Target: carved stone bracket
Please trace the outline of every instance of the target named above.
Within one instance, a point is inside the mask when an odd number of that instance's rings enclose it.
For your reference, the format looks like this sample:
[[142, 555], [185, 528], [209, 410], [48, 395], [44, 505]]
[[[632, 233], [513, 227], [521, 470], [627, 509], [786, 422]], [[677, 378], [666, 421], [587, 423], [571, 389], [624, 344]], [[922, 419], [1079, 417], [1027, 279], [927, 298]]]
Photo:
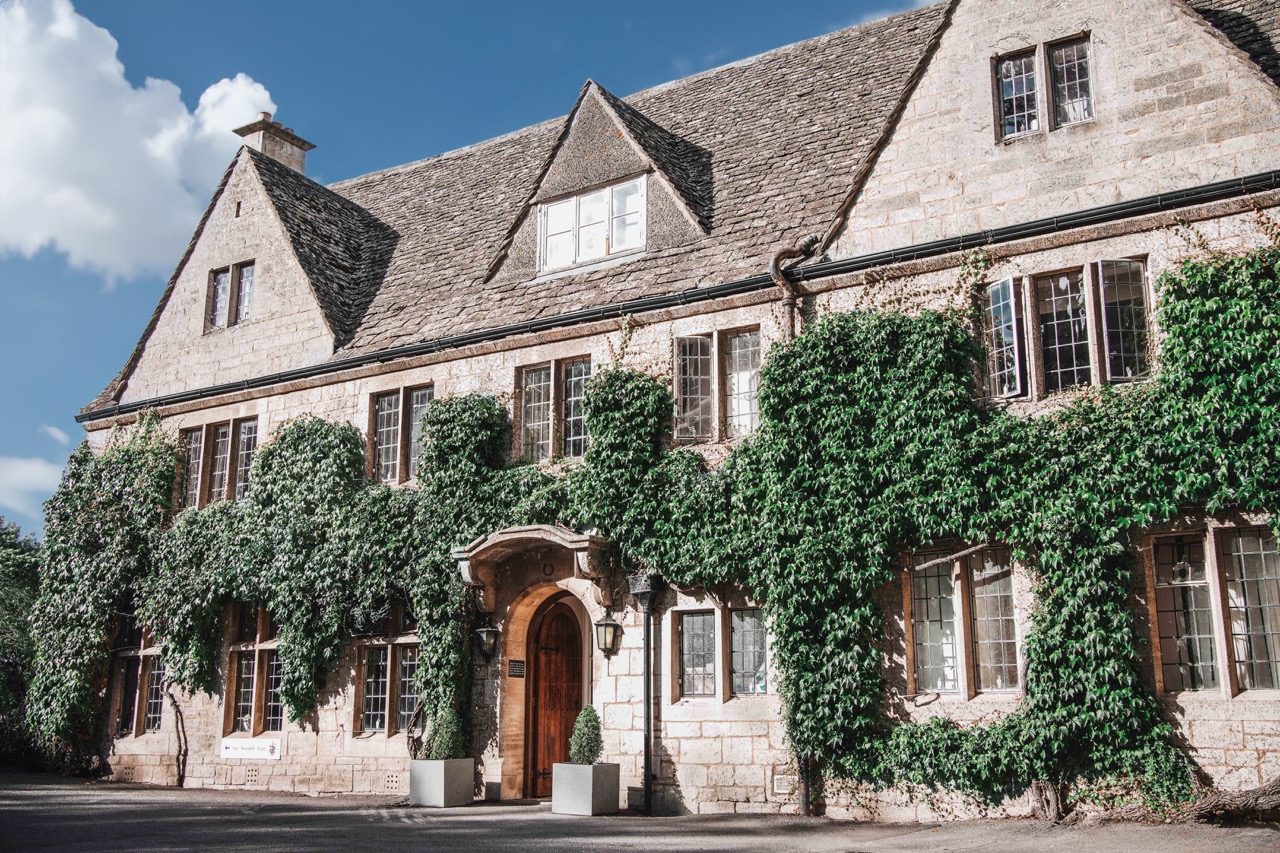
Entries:
[[[494, 611], [499, 571], [505, 562], [525, 552], [558, 548], [569, 552], [572, 557], [573, 577], [592, 581], [599, 580], [609, 540], [597, 535], [575, 532], [567, 528], [550, 525], [534, 525], [504, 529], [478, 538], [466, 546], [454, 549], [450, 555], [457, 560], [463, 582], [476, 589], [481, 610], [490, 613]], [[607, 584], [598, 585], [605, 606], [610, 605], [612, 594]]]

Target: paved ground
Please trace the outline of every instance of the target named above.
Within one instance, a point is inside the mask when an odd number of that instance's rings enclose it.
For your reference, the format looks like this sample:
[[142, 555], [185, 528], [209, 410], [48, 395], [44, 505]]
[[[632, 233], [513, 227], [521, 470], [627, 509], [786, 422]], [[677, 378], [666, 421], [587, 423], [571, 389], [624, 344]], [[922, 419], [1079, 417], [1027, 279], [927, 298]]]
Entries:
[[1280, 851], [1280, 832], [1273, 828], [1153, 827], [1121, 825], [1089, 829], [1055, 827], [1032, 821], [978, 821], [923, 825], [851, 824], [818, 819], [764, 817], [580, 818], [553, 815], [546, 804], [507, 805], [485, 804], [454, 810], [411, 809], [388, 797], [314, 798], [267, 792], [185, 790], [81, 781], [41, 775], [0, 773], [0, 851], [173, 851], [198, 850], [265, 851], [339, 850], [344, 851], [593, 851], [803, 851], [814, 853], [880, 853], [890, 851], [1019, 851], [1195, 853], [1227, 853], [1231, 851]]

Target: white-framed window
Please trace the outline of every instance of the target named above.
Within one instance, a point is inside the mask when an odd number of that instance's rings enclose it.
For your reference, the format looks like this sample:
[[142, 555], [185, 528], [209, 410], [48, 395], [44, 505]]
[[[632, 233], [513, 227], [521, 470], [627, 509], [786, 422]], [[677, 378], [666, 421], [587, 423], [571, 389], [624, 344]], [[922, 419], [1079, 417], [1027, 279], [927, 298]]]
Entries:
[[423, 418], [434, 398], [434, 385], [425, 385], [398, 389], [372, 395], [370, 407], [370, 462], [369, 475], [376, 482], [394, 484], [415, 479], [421, 447]]
[[255, 263], [251, 260], [211, 271], [206, 316], [206, 331], [235, 325], [250, 319], [254, 288]]
[[989, 395], [996, 398], [1018, 397], [1023, 394], [1022, 352], [1017, 295], [1017, 287], [1013, 278], [1008, 278], [991, 285], [986, 289], [983, 307], [985, 341], [988, 351], [987, 385]]
[[643, 249], [645, 244], [646, 181], [644, 175], [571, 197], [542, 204], [539, 209], [539, 270], [543, 272], [566, 268], [624, 253]]

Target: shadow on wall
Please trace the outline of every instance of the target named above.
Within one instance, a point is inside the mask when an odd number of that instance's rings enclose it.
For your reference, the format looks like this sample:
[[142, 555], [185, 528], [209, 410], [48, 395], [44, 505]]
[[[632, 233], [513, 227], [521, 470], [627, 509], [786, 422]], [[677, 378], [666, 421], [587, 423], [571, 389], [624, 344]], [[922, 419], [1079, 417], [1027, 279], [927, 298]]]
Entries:
[[[1197, 3], [1194, 7], [1196, 11], [1221, 32], [1238, 48], [1243, 51], [1274, 81], [1280, 86], [1280, 56], [1270, 38], [1257, 24], [1252, 18], [1239, 12], [1214, 9], [1210, 6]], [[1260, 2], [1259, 7], [1267, 4]]]

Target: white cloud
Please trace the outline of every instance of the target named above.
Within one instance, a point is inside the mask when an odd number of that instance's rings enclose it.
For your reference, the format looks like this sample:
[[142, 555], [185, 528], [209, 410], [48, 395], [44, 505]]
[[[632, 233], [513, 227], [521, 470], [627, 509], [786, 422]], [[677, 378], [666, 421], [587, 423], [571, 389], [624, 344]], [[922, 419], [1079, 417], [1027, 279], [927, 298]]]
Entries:
[[241, 142], [230, 130], [275, 107], [266, 88], [243, 74], [217, 82], [204, 91], [193, 113], [186, 108], [174, 83], [152, 78], [136, 89], [126, 80], [113, 36], [77, 13], [68, 0], [21, 0], [0, 4], [0, 232], [0, 254], [17, 253], [29, 256], [48, 245], [65, 254], [72, 265], [104, 274], [109, 280], [146, 274], [168, 274], [176, 264], [214, 185]]
[[42, 521], [41, 503], [56, 490], [60, 482], [62, 471], [61, 466], [40, 458], [23, 458], [0, 456], [0, 510], [10, 510], [36, 521]]
[[66, 432], [55, 426], [45, 424], [39, 427], [40, 431], [60, 444], [64, 446], [70, 443], [70, 437]]

